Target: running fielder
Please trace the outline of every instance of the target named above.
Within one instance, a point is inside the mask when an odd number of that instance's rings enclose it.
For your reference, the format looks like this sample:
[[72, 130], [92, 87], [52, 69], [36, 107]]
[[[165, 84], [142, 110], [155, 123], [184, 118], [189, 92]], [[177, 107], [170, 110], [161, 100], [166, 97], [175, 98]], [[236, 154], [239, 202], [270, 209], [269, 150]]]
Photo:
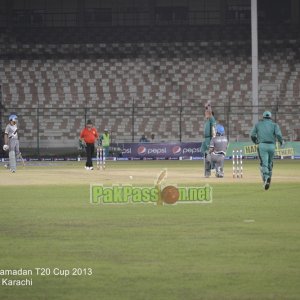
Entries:
[[9, 122], [6, 127], [4, 137], [4, 143], [3, 150], [5, 151], [9, 151], [9, 167], [8, 167], [11, 172], [14, 173], [16, 172], [16, 157], [19, 157], [21, 154], [19, 148], [19, 144], [18, 135], [17, 130], [18, 132], [17, 123], [18, 119], [16, 115], [10, 115], [9, 118]]
[[219, 123], [216, 127], [216, 137], [211, 138], [210, 146], [210, 150], [211, 162], [215, 164], [216, 173], [216, 177], [223, 178], [224, 176], [224, 161], [228, 145], [228, 141], [225, 135], [225, 131], [223, 126]]
[[202, 142], [201, 149], [201, 153], [203, 154], [204, 158], [204, 169], [205, 169], [204, 173], [205, 177], [209, 177], [211, 174], [211, 157], [209, 151], [210, 144], [211, 140], [215, 135], [216, 137], [215, 129], [216, 123], [213, 112], [211, 108], [211, 104], [208, 102], [205, 107], [205, 116], [206, 120], [204, 126], [204, 141]]
[[259, 121], [254, 127], [250, 133], [251, 139], [254, 143], [258, 145], [257, 152], [258, 150], [258, 154], [260, 161], [260, 168], [265, 190], [269, 189], [271, 182], [273, 163], [273, 157], [274, 157], [276, 138], [282, 147], [283, 143], [282, 134], [278, 124], [274, 123], [271, 119], [271, 112], [265, 111], [263, 114], [263, 120]]

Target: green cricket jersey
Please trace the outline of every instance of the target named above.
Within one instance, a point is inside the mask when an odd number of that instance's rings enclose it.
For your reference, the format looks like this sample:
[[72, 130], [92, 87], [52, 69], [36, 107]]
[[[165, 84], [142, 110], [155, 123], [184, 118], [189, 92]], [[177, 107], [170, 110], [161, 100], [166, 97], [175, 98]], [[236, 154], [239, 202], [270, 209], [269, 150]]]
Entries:
[[251, 139], [255, 144], [264, 143], [276, 143], [276, 137], [280, 144], [282, 144], [283, 140], [281, 131], [277, 123], [275, 123], [270, 119], [268, 119], [264, 118], [264, 119], [260, 121], [255, 125], [250, 134], [251, 138]]
[[110, 134], [104, 134], [106, 133], [102, 134], [100, 138], [102, 142], [102, 146], [105, 147], [109, 147], [110, 145]]
[[213, 129], [216, 125], [216, 122], [214, 116], [212, 116], [208, 119], [207, 119], [204, 125], [204, 138], [210, 138], [210, 140], [213, 136]]
[[205, 154], [204, 153], [209, 150], [210, 142], [213, 137], [215, 133], [215, 129], [216, 123], [215, 119], [212, 115], [210, 118], [205, 121], [204, 126], [204, 139], [201, 146], [201, 153]]

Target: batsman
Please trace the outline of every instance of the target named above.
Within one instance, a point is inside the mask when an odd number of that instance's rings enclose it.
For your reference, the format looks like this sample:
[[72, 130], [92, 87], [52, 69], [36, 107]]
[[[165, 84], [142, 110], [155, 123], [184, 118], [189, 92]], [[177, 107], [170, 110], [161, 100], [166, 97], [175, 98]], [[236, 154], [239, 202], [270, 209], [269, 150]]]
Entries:
[[216, 175], [216, 177], [221, 178], [225, 177], [224, 176], [224, 161], [228, 145], [228, 141], [225, 135], [225, 131], [224, 127], [220, 124], [219, 123], [216, 127], [216, 136], [211, 139], [210, 145], [210, 149], [211, 161], [215, 163]]
[[13, 114], [9, 116], [9, 122], [6, 127], [4, 137], [4, 143], [3, 150], [5, 151], [9, 151], [9, 168], [12, 173], [16, 172], [17, 163], [16, 165], [16, 157], [19, 157], [21, 154], [19, 148], [18, 132], [17, 123], [18, 119], [16, 115]]
[[263, 120], [259, 121], [254, 127], [250, 133], [251, 139], [254, 143], [258, 145], [257, 152], [258, 150], [258, 154], [260, 161], [260, 167], [262, 179], [263, 179], [264, 189], [267, 190], [269, 189], [271, 182], [272, 173], [276, 139], [277, 139], [282, 147], [283, 143], [283, 140], [281, 131], [279, 125], [275, 123], [271, 120], [272, 114], [268, 111], [263, 112]]
[[216, 128], [215, 130], [216, 125], [216, 121], [214, 117], [210, 102], [208, 102], [205, 106], [205, 116], [206, 120], [204, 124], [204, 139], [201, 146], [201, 153], [203, 154], [204, 160], [204, 176], [208, 178], [211, 174], [211, 168], [212, 170], [211, 161], [211, 155], [209, 150], [210, 146], [211, 139], [216, 136]]

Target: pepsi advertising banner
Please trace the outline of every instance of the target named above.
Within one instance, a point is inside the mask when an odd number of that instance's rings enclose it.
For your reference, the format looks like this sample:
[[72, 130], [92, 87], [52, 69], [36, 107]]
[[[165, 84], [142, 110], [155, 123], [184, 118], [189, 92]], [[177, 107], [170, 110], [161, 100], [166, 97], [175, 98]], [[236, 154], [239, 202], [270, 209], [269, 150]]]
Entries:
[[120, 148], [123, 158], [134, 159], [196, 159], [202, 157], [202, 155], [200, 151], [201, 147], [201, 142], [192, 142], [182, 143], [178, 142], [176, 143], [126, 143], [118, 144], [119, 149]]

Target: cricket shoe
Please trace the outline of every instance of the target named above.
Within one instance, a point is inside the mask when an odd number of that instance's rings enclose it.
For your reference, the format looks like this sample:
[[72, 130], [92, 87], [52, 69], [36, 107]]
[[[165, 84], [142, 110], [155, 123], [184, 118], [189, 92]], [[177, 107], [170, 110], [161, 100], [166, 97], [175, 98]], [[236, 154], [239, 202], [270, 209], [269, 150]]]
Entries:
[[89, 170], [94, 170], [94, 168], [92, 167], [90, 167]]
[[224, 176], [223, 169], [220, 167], [218, 167], [216, 171], [215, 176], [218, 178], [223, 178]]
[[271, 181], [271, 179], [269, 176], [265, 181], [264, 185], [264, 189], [267, 190], [269, 189]]

